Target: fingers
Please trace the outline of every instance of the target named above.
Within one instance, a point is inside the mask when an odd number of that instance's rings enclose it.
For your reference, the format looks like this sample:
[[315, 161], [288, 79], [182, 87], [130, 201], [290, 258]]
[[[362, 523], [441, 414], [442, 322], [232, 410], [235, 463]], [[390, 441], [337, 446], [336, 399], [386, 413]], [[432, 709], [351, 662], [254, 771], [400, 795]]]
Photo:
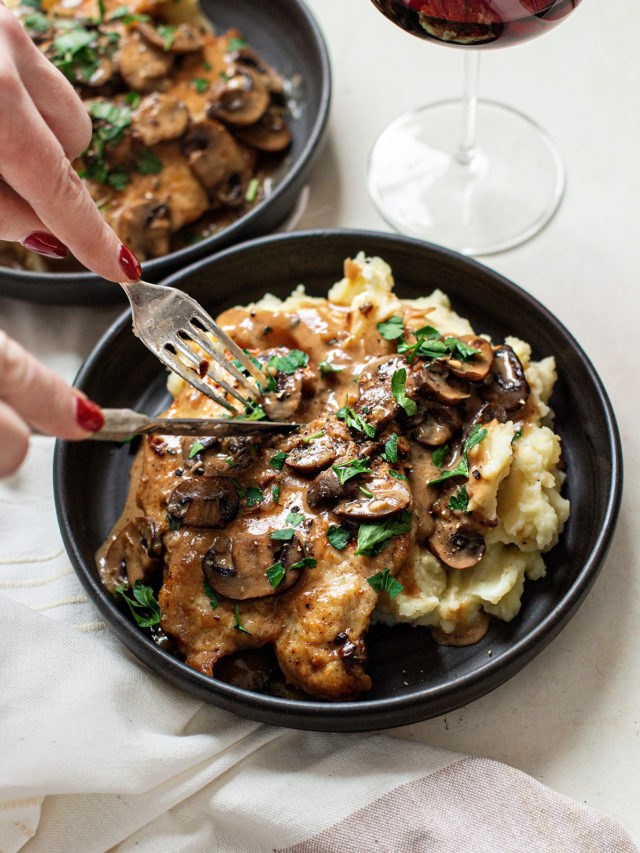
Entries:
[[40, 363], [19, 344], [0, 331], [0, 402], [13, 411], [16, 417], [43, 433], [67, 439], [83, 439], [90, 432], [99, 430], [103, 424], [103, 418], [99, 408], [79, 392], [69, 386], [63, 379]]
[[[92, 129], [91, 121], [87, 112], [71, 84], [64, 76], [42, 53], [31, 40], [22, 26], [8, 10], [4, 9], [0, 6], [0, 23], [1, 37], [7, 45], [12, 48], [12, 54], [19, 76], [43, 119], [60, 142], [67, 157], [72, 160], [81, 154], [87, 147], [91, 139]], [[5, 56], [9, 55], [6, 49]]]
[[57, 238], [47, 232], [46, 228], [29, 205], [8, 186], [0, 181], [0, 234], [4, 240], [20, 242], [27, 248], [47, 257], [61, 259], [67, 256], [68, 250]]
[[17, 470], [25, 459], [29, 444], [29, 429], [22, 419], [6, 404], [0, 401], [0, 435], [2, 435], [2, 442], [0, 442], [0, 478], [8, 476]]

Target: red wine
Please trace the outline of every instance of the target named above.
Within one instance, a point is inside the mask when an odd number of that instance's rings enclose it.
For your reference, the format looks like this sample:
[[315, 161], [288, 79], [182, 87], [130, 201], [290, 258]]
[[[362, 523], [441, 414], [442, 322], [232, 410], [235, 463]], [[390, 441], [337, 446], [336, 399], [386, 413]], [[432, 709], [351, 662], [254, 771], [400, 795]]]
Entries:
[[502, 47], [533, 38], [546, 32], [565, 18], [579, 4], [580, 0], [372, 0], [375, 6], [388, 18], [400, 27], [418, 37], [454, 46], [481, 47]]

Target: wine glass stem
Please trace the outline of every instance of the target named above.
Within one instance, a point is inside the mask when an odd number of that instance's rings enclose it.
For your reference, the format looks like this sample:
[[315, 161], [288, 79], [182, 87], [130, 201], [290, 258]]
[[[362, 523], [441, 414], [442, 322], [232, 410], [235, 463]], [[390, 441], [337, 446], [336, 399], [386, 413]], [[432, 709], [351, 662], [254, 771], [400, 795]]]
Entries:
[[475, 142], [478, 95], [479, 65], [480, 57], [479, 50], [470, 50], [464, 52], [464, 90], [462, 102], [462, 134], [456, 157], [460, 165], [469, 165], [473, 159]]

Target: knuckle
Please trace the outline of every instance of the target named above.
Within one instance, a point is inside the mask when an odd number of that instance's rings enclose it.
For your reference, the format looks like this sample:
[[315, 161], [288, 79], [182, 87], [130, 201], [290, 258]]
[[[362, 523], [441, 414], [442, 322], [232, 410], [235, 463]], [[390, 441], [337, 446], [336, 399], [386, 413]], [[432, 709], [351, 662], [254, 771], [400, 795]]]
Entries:
[[29, 359], [27, 354], [20, 345], [8, 336], [4, 331], [0, 331], [0, 396], [4, 396], [13, 390], [19, 388], [28, 381], [29, 365]]
[[55, 171], [53, 182], [50, 191], [50, 197], [55, 198], [59, 200], [59, 207], [61, 211], [67, 206], [75, 210], [80, 205], [86, 205], [87, 200], [91, 201], [90, 197], [81, 180], [74, 169], [70, 161], [62, 154], [61, 161]]
[[16, 472], [24, 461], [27, 455], [29, 447], [29, 432], [26, 425], [18, 425], [16, 424], [10, 435], [8, 442], [4, 443], [3, 449], [0, 454], [0, 478], [8, 476]]

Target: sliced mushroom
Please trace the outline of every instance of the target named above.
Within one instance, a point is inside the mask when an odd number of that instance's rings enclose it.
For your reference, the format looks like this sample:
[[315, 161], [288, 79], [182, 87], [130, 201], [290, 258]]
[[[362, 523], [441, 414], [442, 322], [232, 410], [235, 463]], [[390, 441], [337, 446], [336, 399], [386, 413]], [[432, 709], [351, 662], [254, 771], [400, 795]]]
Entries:
[[353, 496], [356, 488], [355, 479], [350, 480], [342, 484], [332, 467], [317, 475], [310, 485], [307, 491], [307, 502], [310, 508], [317, 508], [324, 505], [331, 505], [346, 497]]
[[468, 519], [437, 519], [435, 526], [435, 532], [428, 538], [428, 543], [431, 550], [443, 563], [452, 568], [461, 570], [473, 567], [478, 563], [485, 553], [485, 543], [484, 538]]
[[447, 365], [450, 373], [459, 378], [471, 381], [480, 381], [484, 379], [490, 370], [493, 359], [493, 350], [491, 344], [485, 339], [481, 337], [472, 335], [467, 335], [460, 338], [461, 341], [474, 349], [479, 350], [479, 354], [472, 357], [468, 360], [463, 360], [452, 357], [448, 360]]
[[284, 421], [291, 419], [300, 406], [302, 399], [302, 373], [298, 368], [293, 374], [276, 373], [276, 390], [265, 393], [262, 399], [262, 406], [267, 415], [271, 420]]
[[[214, 436], [205, 436], [201, 437], [185, 437], [182, 442], [182, 456], [184, 465], [188, 467], [193, 464], [196, 459], [212, 448], [219, 446], [220, 439]], [[194, 454], [193, 448], [196, 441], [199, 447]]]
[[154, 574], [161, 566], [162, 544], [159, 527], [153, 519], [148, 517], [138, 517], [129, 522], [112, 543], [107, 552], [105, 560], [105, 576], [108, 587], [112, 589], [119, 584], [127, 582], [131, 588], [137, 579], [148, 583]]
[[[235, 534], [233, 539], [224, 534], [216, 538], [212, 546], [203, 558], [202, 569], [206, 582], [219, 594], [231, 599], [240, 600], [270, 596], [287, 590], [298, 580], [304, 568], [293, 569], [292, 566], [303, 559], [305, 552], [303, 544], [297, 534], [287, 543], [271, 539], [268, 533], [257, 535], [246, 533], [241, 535]], [[284, 577], [277, 587], [273, 586], [267, 575], [267, 570], [280, 561], [285, 570]]]
[[133, 136], [146, 146], [152, 146], [164, 141], [168, 141], [180, 138], [187, 129], [189, 121], [189, 111], [184, 103], [171, 95], [158, 92], [154, 92], [141, 100], [139, 105], [132, 113], [132, 128]]
[[124, 206], [118, 216], [118, 234], [125, 244], [130, 247], [141, 260], [151, 257], [157, 257], [168, 253], [171, 229], [168, 206], [155, 197], [138, 199]]
[[462, 417], [457, 409], [436, 404], [432, 404], [424, 416], [424, 420], [413, 430], [412, 436], [416, 442], [428, 447], [436, 447], [444, 445], [462, 425]]
[[210, 117], [221, 120], [233, 125], [253, 125], [259, 120], [268, 108], [270, 99], [268, 90], [258, 74], [248, 67], [229, 65], [227, 72], [227, 77], [212, 93], [212, 98], [207, 108], [207, 113]]
[[359, 378], [360, 396], [353, 406], [355, 412], [362, 415], [369, 424], [377, 430], [396, 416], [402, 410], [392, 391], [392, 380], [396, 370], [406, 369], [405, 393], [408, 398], [413, 398], [418, 393], [418, 387], [414, 380], [414, 374], [408, 361], [403, 357], [390, 357], [386, 356], [375, 360], [363, 371]]
[[329, 466], [337, 459], [341, 449], [340, 444], [333, 438], [326, 434], [310, 441], [301, 441], [289, 454], [286, 463], [289, 467], [304, 474], [311, 474]]
[[110, 82], [113, 78], [116, 70], [115, 63], [111, 57], [101, 52], [97, 65], [89, 78], [79, 81], [90, 87], [95, 88], [103, 86]]
[[371, 496], [361, 493], [353, 500], [343, 501], [334, 507], [334, 513], [339, 516], [354, 521], [375, 521], [406, 509], [410, 507], [412, 500], [411, 493], [406, 482], [393, 479], [388, 473], [388, 468], [383, 468], [378, 476], [370, 476], [366, 478], [358, 478], [356, 485], [364, 487]]
[[174, 58], [171, 54], [152, 46], [143, 40], [137, 32], [130, 32], [121, 37], [121, 45], [118, 57], [118, 65], [120, 73], [130, 88], [137, 91], [144, 92], [158, 87], [161, 82], [169, 72], [173, 64]]
[[245, 46], [230, 52], [226, 55], [227, 60], [234, 65], [251, 68], [260, 78], [270, 93], [274, 95], [282, 95], [284, 90], [283, 81], [279, 74], [263, 59], [250, 48]]
[[475, 425], [487, 424], [494, 420], [500, 423], [504, 423], [508, 420], [508, 416], [503, 406], [497, 403], [487, 402], [482, 404], [472, 418], [466, 423], [463, 435], [463, 443], [468, 436]]
[[182, 519], [185, 525], [202, 528], [221, 528], [235, 517], [240, 507], [240, 503], [236, 488], [229, 478], [221, 477], [195, 477], [184, 480], [173, 490], [167, 505], [168, 512], [177, 519]]
[[193, 125], [182, 141], [182, 149], [187, 157], [191, 169], [196, 177], [213, 199], [215, 192], [236, 174], [242, 183], [248, 182], [249, 170], [238, 146], [228, 130], [218, 122], [207, 120], [201, 120]]
[[530, 389], [521, 362], [511, 347], [507, 345], [503, 345], [495, 349], [489, 384], [480, 390], [482, 397], [487, 401], [497, 403], [502, 406], [507, 413], [512, 412], [525, 404], [530, 394]]
[[151, 23], [147, 21], [139, 22], [138, 28], [140, 33], [148, 43], [163, 51], [178, 54], [194, 52], [201, 49], [204, 43], [202, 32], [196, 27], [187, 23], [182, 23], [176, 26], [166, 27], [162, 33]]
[[470, 395], [466, 388], [455, 378], [450, 376], [446, 365], [439, 361], [433, 361], [416, 370], [415, 377], [423, 393], [437, 401], [449, 406], [455, 406], [468, 399]]
[[238, 126], [235, 133], [240, 140], [248, 145], [265, 152], [279, 152], [287, 148], [291, 142], [291, 131], [283, 116], [282, 111], [275, 107], [270, 107], [255, 124], [244, 127]]

